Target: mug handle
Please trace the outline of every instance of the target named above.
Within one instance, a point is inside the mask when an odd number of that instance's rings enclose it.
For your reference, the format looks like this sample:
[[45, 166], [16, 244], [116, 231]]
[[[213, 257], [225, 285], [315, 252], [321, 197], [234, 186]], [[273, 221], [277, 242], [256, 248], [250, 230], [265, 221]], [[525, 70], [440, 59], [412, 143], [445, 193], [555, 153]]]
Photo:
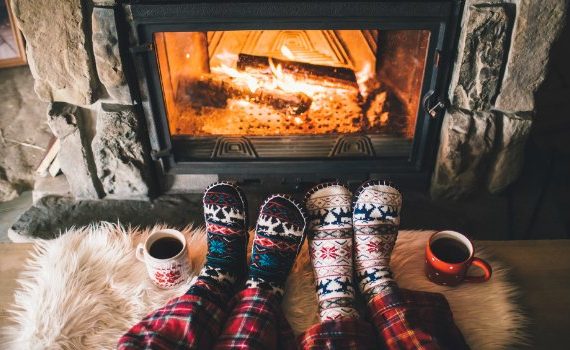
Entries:
[[136, 257], [139, 261], [144, 262], [144, 249], [145, 249], [143, 244], [141, 243], [139, 243], [136, 248], [135, 253]]
[[490, 278], [492, 274], [492, 269], [491, 267], [486, 261], [476, 257], [475, 256], [472, 260], [471, 265], [478, 267], [482, 270], [483, 270], [484, 274], [480, 276], [465, 276], [464, 281], [467, 282], [477, 283], [484, 282], [490, 279]]

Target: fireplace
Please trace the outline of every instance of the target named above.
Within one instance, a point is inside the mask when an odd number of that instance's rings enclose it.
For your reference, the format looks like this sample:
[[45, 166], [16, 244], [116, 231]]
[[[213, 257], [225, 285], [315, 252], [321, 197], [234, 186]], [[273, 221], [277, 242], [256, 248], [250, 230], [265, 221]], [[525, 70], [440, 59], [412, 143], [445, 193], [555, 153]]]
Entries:
[[[159, 0], [68, 0], [65, 7], [60, 0], [12, 0], [15, 22], [26, 38], [26, 50], [37, 96], [49, 102], [47, 123], [58, 141], [53, 143], [42, 164], [65, 175], [36, 181], [33, 206], [12, 229], [22, 236], [57, 233], [63, 221], [70, 226], [100, 220], [131, 222], [136, 225], [157, 220], [177, 225], [186, 222], [189, 213], [200, 213], [194, 201], [210, 182], [227, 179], [237, 180], [260, 201], [264, 192], [303, 193], [305, 188], [323, 180], [338, 179], [355, 186], [366, 177], [391, 178], [406, 191], [423, 192], [431, 179], [430, 193], [435, 198], [459, 198], [475, 193], [501, 193], [518, 179], [538, 102], [535, 98], [546, 74], [550, 51], [566, 21], [567, 0], [540, 1], [468, 0], [283, 1]], [[0, 188], [9, 180], [19, 187], [21, 182], [8, 171], [0, 181]], [[426, 204], [415, 206], [421, 213]]]
[[132, 28], [138, 44], [131, 48], [140, 83], [142, 102], [148, 122], [153, 155], [165, 173], [216, 174], [317, 174], [330, 178], [350, 173], [365, 177], [371, 174], [412, 174], [425, 181], [432, 170], [440, 124], [439, 116], [448, 84], [448, 73], [455, 41], [455, 31], [460, 10], [455, 1], [413, 2], [358, 2], [253, 3], [181, 4], [177, 3], [149, 4], [142, 1], [129, 6]]

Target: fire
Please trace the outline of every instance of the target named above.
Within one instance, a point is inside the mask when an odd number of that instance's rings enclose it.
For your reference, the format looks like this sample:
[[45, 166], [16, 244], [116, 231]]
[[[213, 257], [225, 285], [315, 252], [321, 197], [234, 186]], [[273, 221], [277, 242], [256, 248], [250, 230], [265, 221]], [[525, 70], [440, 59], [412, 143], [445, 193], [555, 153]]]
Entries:
[[211, 71], [215, 73], [226, 75], [234, 79], [237, 84], [245, 84], [249, 88], [252, 93], [258, 90], [262, 85], [256, 78], [247, 73], [238, 71], [234, 68], [228, 66], [224, 64], [216, 67], [212, 67]]
[[[258, 89], [263, 88], [269, 90], [280, 89], [286, 92], [293, 93], [303, 93], [312, 98], [317, 94], [327, 92], [341, 92], [339, 88], [332, 88], [313, 84], [303, 81], [296, 80], [294, 76], [285, 72], [281, 64], [275, 65], [272, 59], [269, 60], [270, 68], [272, 75], [268, 76], [261, 74], [255, 74], [245, 71], [240, 71], [227, 64], [236, 60], [235, 55], [227, 54], [223, 56], [221, 54], [216, 56], [220, 58], [221, 64], [211, 68], [212, 73], [220, 74], [228, 76], [232, 78], [234, 83], [247, 86], [252, 93], [256, 92]], [[282, 46], [282, 51], [287, 52], [286, 46]]]
[[286, 92], [293, 93], [303, 93], [312, 98], [313, 98], [318, 94], [329, 92], [330, 93], [337, 92], [342, 89], [333, 88], [312, 84], [305, 81], [299, 81], [292, 75], [284, 72], [281, 64], [275, 65], [271, 59], [269, 61], [269, 65], [274, 77], [272, 84], [268, 87], [272, 89], [278, 88]]
[[372, 78], [373, 74], [370, 63], [366, 62], [362, 69], [359, 71], [355, 73], [357, 80], [358, 87], [360, 92], [363, 97], [367, 97], [368, 91], [367, 82]]

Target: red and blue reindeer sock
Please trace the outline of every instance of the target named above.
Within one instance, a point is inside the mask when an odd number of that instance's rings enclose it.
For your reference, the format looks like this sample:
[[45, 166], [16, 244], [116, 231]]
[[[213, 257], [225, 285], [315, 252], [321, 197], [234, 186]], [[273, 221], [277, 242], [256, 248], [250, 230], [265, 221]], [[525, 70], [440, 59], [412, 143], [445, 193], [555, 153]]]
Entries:
[[248, 278], [246, 282], [246, 288], [260, 288], [268, 291], [279, 298], [283, 295], [285, 282], [294, 263], [303, 241], [306, 222], [304, 212], [301, 206], [287, 196], [278, 194], [270, 196], [261, 207], [255, 231], [250, 262]]
[[355, 254], [355, 273], [360, 290], [367, 300], [371, 300], [376, 295], [392, 292], [397, 286], [390, 268], [390, 259], [397, 237], [400, 220], [400, 214], [402, 202], [402, 194], [389, 182], [373, 180], [363, 183], [355, 195], [353, 215]]
[[307, 193], [305, 203], [309, 218], [308, 227], [308, 234], [310, 254], [315, 276], [320, 319], [323, 321], [327, 320], [345, 318], [359, 318], [358, 312], [354, 306], [355, 292], [353, 282], [353, 233], [352, 210], [352, 195], [349, 189], [337, 183], [325, 183], [315, 187]]
[[225, 303], [234, 293], [237, 282], [245, 278], [246, 266], [246, 255], [248, 239], [247, 210], [247, 203], [243, 192], [236, 186], [230, 183], [220, 182], [211, 185], [206, 189], [203, 198], [205, 221], [206, 225], [208, 249], [205, 264], [197, 278], [196, 282], [186, 294], [199, 295], [217, 303]]

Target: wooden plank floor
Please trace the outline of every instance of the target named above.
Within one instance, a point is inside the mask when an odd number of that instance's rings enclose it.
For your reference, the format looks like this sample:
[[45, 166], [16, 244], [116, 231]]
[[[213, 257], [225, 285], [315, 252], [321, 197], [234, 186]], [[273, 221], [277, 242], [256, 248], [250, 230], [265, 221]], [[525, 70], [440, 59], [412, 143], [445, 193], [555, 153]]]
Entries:
[[32, 249], [32, 244], [0, 243], [0, 328], [8, 324], [6, 308], [13, 303], [14, 291], [17, 286], [16, 279], [22, 268]]
[[[521, 300], [532, 320], [530, 333], [534, 340], [534, 344], [528, 349], [554, 349], [565, 348], [570, 342], [570, 275], [570, 240], [550, 240], [548, 241], [480, 241], [479, 245], [489, 249], [501, 260], [512, 268], [513, 280], [520, 285], [522, 293]], [[15, 280], [31, 250], [31, 244], [0, 243], [0, 327], [7, 324], [6, 309], [13, 301], [13, 293], [16, 286]]]

